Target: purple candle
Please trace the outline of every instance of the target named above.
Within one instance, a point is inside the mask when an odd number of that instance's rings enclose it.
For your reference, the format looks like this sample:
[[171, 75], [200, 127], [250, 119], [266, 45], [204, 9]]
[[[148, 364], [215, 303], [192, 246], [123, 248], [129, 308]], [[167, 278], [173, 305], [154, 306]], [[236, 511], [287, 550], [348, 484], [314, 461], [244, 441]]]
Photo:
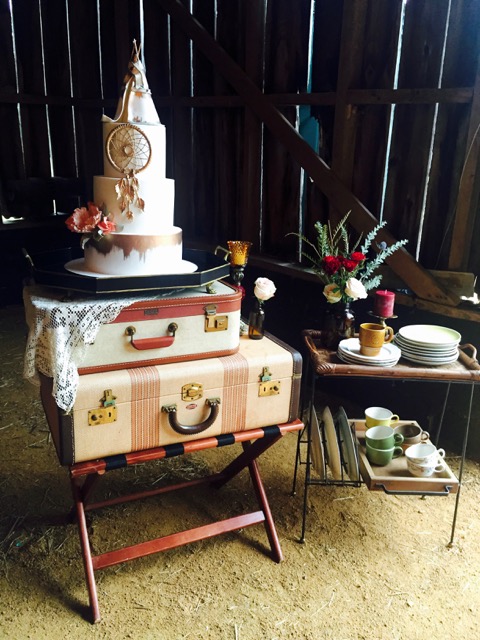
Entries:
[[373, 314], [379, 317], [386, 318], [393, 316], [393, 312], [395, 299], [395, 293], [385, 290], [375, 292]]

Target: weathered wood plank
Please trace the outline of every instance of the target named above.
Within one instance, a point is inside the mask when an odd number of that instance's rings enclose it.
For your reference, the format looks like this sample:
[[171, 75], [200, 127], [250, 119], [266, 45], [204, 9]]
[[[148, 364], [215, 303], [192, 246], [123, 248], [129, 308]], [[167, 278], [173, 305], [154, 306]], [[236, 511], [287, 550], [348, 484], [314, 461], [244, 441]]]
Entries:
[[[429, 162], [431, 146], [433, 140], [435, 119], [435, 107], [428, 105], [397, 105], [394, 113], [392, 139], [386, 190], [384, 216], [393, 232], [398, 236], [412, 239], [409, 250], [415, 255], [419, 247], [414, 245], [414, 239], [420, 238], [424, 220], [424, 198], [428, 183]], [[405, 4], [405, 15], [398, 83], [399, 87], [437, 87], [440, 79], [445, 30], [448, 12], [448, 0], [440, 0], [433, 4], [425, 0]]]
[[[243, 239], [251, 241], [254, 245], [253, 250], [258, 251], [261, 241], [261, 228], [260, 221], [262, 217], [262, 159], [263, 125], [249, 108], [245, 108], [243, 115], [243, 128], [244, 132], [242, 170], [242, 176], [240, 184], [240, 214], [237, 220], [237, 237]], [[245, 42], [245, 71], [252, 80], [260, 89], [263, 85], [263, 68], [265, 52], [265, 24], [266, 14], [264, 0], [255, 0], [247, 3], [244, 32]], [[252, 212], [259, 212], [255, 216]]]
[[[346, 0], [344, 6], [341, 43], [339, 60], [333, 137], [332, 154], [332, 169], [347, 187], [352, 188], [355, 155], [354, 151], [357, 129], [357, 109], [347, 101], [347, 90], [352, 87], [359, 86], [361, 74], [361, 64], [367, 15], [368, 0]], [[345, 212], [332, 209], [331, 214], [332, 223], [336, 224], [343, 216]], [[382, 30], [382, 25], [377, 26]]]
[[[174, 110], [172, 122], [173, 126], [173, 149], [174, 171], [175, 185], [175, 223], [183, 229], [184, 238], [188, 238], [191, 234], [195, 220], [191, 186], [192, 166], [192, 140], [191, 117], [190, 108]], [[191, 96], [191, 67], [190, 42], [182, 30], [178, 28], [177, 23], [171, 23], [171, 33], [170, 72], [172, 87], [172, 96]]]
[[[391, 110], [389, 105], [380, 104], [376, 105], [356, 105], [358, 123], [355, 148], [351, 150], [355, 160], [352, 188], [357, 197], [378, 217], [381, 209], [388, 140], [388, 132]], [[386, 3], [379, 0], [370, 3], [365, 26], [364, 46], [361, 55], [361, 82], [356, 86], [384, 90], [391, 89], [394, 85], [396, 62], [396, 42], [399, 38], [402, 0]], [[353, 92], [348, 91], [348, 100]]]
[[[303, 0], [296, 5], [296, 11], [292, 13], [290, 0], [278, 0], [271, 5], [267, 16], [266, 49], [268, 53], [265, 63], [265, 88], [267, 92], [302, 90], [306, 89], [308, 78], [308, 41], [310, 10], [310, 2]], [[299, 164], [270, 130], [264, 130], [264, 163], [263, 186], [264, 200], [261, 247], [272, 255], [278, 254], [285, 234], [298, 229], [300, 218], [300, 189], [301, 172]], [[283, 108], [282, 113], [284, 118], [290, 122], [293, 127], [298, 127], [296, 108]]]
[[[478, 211], [480, 184], [480, 55], [475, 62], [476, 68], [468, 68], [467, 64], [462, 64], [463, 56], [460, 55], [460, 49], [457, 45], [453, 50], [446, 62], [446, 81], [452, 83], [458, 77], [472, 82], [474, 89], [474, 93], [470, 112], [466, 137], [466, 149], [465, 160], [461, 169], [460, 181], [448, 261], [448, 266], [453, 269], [459, 269], [474, 268], [477, 273], [480, 266], [480, 259], [478, 255], [477, 244], [473, 242], [474, 238], [478, 238], [478, 225], [476, 234], [472, 233], [475, 227], [475, 221]], [[466, 48], [472, 50], [478, 50], [480, 27], [480, 14], [475, 4], [462, 1], [455, 5], [452, 28], [457, 42], [461, 41]], [[461, 154], [455, 154], [456, 158]], [[454, 56], [455, 60], [450, 60]]]
[[[16, 46], [19, 90], [38, 95], [45, 95], [42, 60], [42, 42], [40, 26], [40, 16], [38, 4], [27, 0], [20, 0], [11, 4], [16, 26]], [[20, 115], [22, 130], [22, 139], [26, 178], [32, 176], [46, 178], [51, 176], [49, 152], [47, 118], [45, 106], [21, 106]], [[53, 201], [49, 199], [32, 203], [27, 203], [23, 211], [24, 216], [40, 217], [52, 215], [53, 209]]]

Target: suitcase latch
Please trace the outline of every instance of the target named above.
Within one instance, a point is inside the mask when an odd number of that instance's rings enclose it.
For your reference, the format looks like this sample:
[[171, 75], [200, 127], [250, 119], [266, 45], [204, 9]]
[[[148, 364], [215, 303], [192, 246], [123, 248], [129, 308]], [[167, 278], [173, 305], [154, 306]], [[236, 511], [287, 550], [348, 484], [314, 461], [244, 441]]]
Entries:
[[259, 391], [259, 397], [277, 395], [280, 393], [281, 382], [278, 380], [272, 380], [272, 375], [270, 371], [268, 366], [263, 368], [260, 376]]
[[88, 422], [89, 426], [93, 426], [111, 423], [117, 421], [117, 408], [115, 405], [116, 398], [113, 394], [112, 389], [104, 390], [104, 395], [100, 401], [103, 406], [93, 409], [88, 411]]
[[204, 306], [205, 314], [205, 332], [211, 332], [224, 331], [228, 329], [228, 315], [217, 315], [217, 306], [213, 304]]
[[271, 380], [264, 382], [260, 382], [259, 387], [259, 397], [276, 395], [280, 394], [281, 382], [280, 380]]
[[190, 383], [183, 386], [181, 392], [182, 400], [188, 402], [188, 401], [197, 400], [203, 397], [203, 385], [200, 383]]

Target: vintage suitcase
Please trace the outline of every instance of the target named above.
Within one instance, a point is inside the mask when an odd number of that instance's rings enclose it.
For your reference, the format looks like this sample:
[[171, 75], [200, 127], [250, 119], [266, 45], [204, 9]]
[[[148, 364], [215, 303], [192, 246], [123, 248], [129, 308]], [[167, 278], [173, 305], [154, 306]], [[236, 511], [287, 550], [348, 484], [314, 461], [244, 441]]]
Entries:
[[241, 291], [225, 282], [217, 281], [208, 288], [204, 287], [188, 289], [156, 300], [136, 302], [124, 309], [113, 322], [101, 325], [93, 345], [82, 345], [78, 360], [78, 371], [80, 375], [184, 360], [202, 359], [232, 354], [239, 350]]
[[185, 361], [81, 376], [73, 410], [67, 413], [58, 408], [51, 394], [53, 380], [41, 375], [41, 396], [47, 418], [61, 464], [68, 464], [178, 443], [189, 440], [289, 422], [297, 418], [300, 390], [302, 359], [299, 353], [272, 336], [268, 336], [258, 341], [241, 336], [239, 351], [233, 355], [190, 362]]

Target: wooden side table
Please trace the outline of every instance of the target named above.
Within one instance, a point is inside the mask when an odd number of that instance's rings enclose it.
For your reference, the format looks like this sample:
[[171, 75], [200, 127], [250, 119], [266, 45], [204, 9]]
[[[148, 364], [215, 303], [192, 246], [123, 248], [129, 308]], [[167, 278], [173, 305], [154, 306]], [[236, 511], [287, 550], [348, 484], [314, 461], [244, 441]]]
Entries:
[[[381, 379], [418, 382], [436, 382], [446, 384], [446, 388], [440, 420], [435, 441], [439, 440], [445, 411], [448, 404], [449, 392], [452, 384], [461, 384], [470, 386], [468, 410], [463, 439], [455, 503], [449, 546], [453, 544], [459, 502], [462, 477], [467, 447], [475, 385], [480, 384], [480, 365], [476, 359], [477, 349], [471, 345], [462, 345], [459, 349], [459, 359], [452, 364], [439, 366], [418, 366], [402, 358], [394, 367], [376, 367], [345, 363], [339, 359], [335, 351], [322, 347], [321, 331], [313, 330], [303, 330], [303, 337], [308, 353], [306, 372], [304, 379], [303, 404], [308, 406], [311, 417], [314, 404], [316, 383], [320, 378]], [[301, 443], [307, 444], [306, 467], [304, 490], [301, 543], [305, 538], [308, 486], [315, 484], [331, 484], [326, 481], [320, 481], [311, 477], [311, 420], [308, 420], [304, 430], [298, 434], [295, 468], [293, 482], [293, 490], [295, 494], [299, 464], [302, 464]], [[415, 482], [413, 488], [386, 492], [400, 494], [443, 495], [449, 492], [442, 490], [432, 492], [425, 481], [425, 491]], [[342, 480], [336, 481], [336, 484], [359, 484]], [[372, 483], [367, 483], [371, 490]]]

